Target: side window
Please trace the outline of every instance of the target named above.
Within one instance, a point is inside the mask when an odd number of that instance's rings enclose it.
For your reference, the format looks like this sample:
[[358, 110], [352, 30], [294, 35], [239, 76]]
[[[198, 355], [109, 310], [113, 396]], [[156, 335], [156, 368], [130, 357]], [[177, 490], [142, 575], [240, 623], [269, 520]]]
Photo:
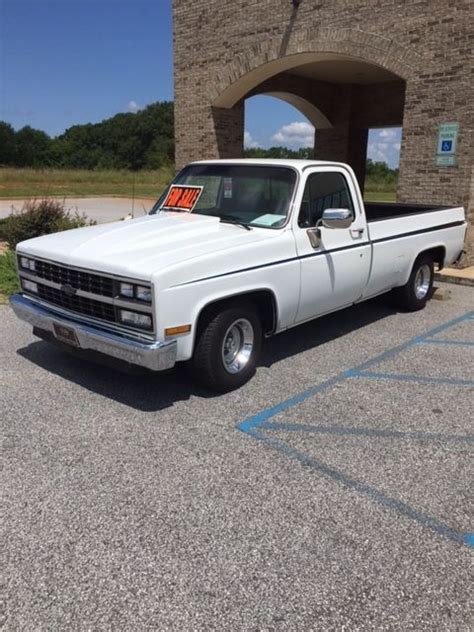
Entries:
[[328, 208], [348, 208], [354, 218], [354, 209], [351, 195], [345, 178], [341, 173], [335, 172], [322, 172], [310, 174], [306, 182], [303, 198], [298, 219], [298, 223], [300, 227], [313, 227], [322, 216], [323, 211]]

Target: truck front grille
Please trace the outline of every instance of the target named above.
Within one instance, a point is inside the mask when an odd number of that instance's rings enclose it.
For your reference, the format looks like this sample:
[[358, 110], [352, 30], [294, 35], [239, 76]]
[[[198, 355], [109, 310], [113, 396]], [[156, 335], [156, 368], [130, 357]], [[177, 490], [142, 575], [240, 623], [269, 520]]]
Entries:
[[[150, 287], [149, 283], [143, 281], [102, 275], [96, 272], [79, 269], [60, 264], [18, 254], [18, 268], [22, 289], [29, 296], [36, 297], [45, 303], [66, 310], [71, 313], [112, 324], [124, 330], [150, 334], [154, 332], [152, 302], [139, 300], [134, 293], [131, 298], [120, 294], [121, 284], [146, 287]], [[122, 322], [121, 315], [124, 310], [149, 316], [150, 327], [129, 325]]]
[[103, 296], [114, 297], [114, 283], [113, 279], [95, 274], [66, 267], [36, 259], [35, 264], [35, 276], [54, 282], [61, 285], [67, 284], [76, 289]]
[[98, 301], [78, 295], [68, 296], [64, 291], [38, 283], [38, 296], [45, 301], [54, 305], [70, 310], [79, 314], [112, 322], [116, 321], [114, 308], [112, 304]]

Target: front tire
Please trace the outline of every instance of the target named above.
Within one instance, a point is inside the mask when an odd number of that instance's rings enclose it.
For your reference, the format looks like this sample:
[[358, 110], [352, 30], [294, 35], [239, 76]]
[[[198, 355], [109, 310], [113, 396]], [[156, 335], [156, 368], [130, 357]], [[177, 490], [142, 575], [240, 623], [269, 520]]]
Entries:
[[409, 311], [415, 311], [423, 309], [432, 295], [434, 276], [434, 263], [432, 258], [428, 255], [421, 255], [415, 262], [408, 281], [405, 285], [394, 290], [394, 295], [396, 302], [400, 307]]
[[239, 304], [230, 304], [212, 312], [205, 316], [199, 332], [195, 350], [190, 364], [191, 372], [195, 380], [207, 388], [217, 392], [227, 392], [238, 388], [244, 384], [254, 375], [261, 352], [262, 340], [262, 328], [258, 312], [252, 303], [247, 302]]

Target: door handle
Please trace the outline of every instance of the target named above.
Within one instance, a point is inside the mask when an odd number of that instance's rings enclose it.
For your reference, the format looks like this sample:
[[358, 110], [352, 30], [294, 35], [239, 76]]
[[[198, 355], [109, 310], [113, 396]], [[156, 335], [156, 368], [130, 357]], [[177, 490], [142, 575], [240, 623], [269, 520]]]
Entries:
[[355, 229], [351, 229], [351, 237], [354, 239], [362, 237], [363, 234], [365, 230], [362, 226], [362, 228]]

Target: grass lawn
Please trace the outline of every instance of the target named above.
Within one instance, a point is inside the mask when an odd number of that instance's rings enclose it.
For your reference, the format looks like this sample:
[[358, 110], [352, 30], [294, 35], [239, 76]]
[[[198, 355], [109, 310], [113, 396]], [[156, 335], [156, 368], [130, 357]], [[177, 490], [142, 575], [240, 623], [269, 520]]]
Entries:
[[369, 202], [396, 202], [396, 195], [395, 191], [364, 191], [364, 201]]
[[[165, 168], [153, 171], [140, 171], [135, 173], [124, 170], [93, 170], [26, 169], [0, 168], [0, 199], [58, 196], [63, 197], [112, 196], [132, 197], [135, 185], [135, 197], [148, 197], [156, 199], [173, 177], [174, 173], [174, 168]], [[381, 183], [368, 180], [364, 197], [366, 201], [395, 202], [395, 191], [384, 190]]]
[[135, 185], [135, 197], [150, 197], [156, 199], [173, 177], [175, 172], [170, 167], [152, 171], [140, 171], [135, 173], [124, 170], [109, 170], [91, 171], [87, 170], [29, 169], [0, 168], [0, 198], [4, 199], [57, 196], [64, 197], [107, 196], [112, 195], [117, 196], [132, 197]]

